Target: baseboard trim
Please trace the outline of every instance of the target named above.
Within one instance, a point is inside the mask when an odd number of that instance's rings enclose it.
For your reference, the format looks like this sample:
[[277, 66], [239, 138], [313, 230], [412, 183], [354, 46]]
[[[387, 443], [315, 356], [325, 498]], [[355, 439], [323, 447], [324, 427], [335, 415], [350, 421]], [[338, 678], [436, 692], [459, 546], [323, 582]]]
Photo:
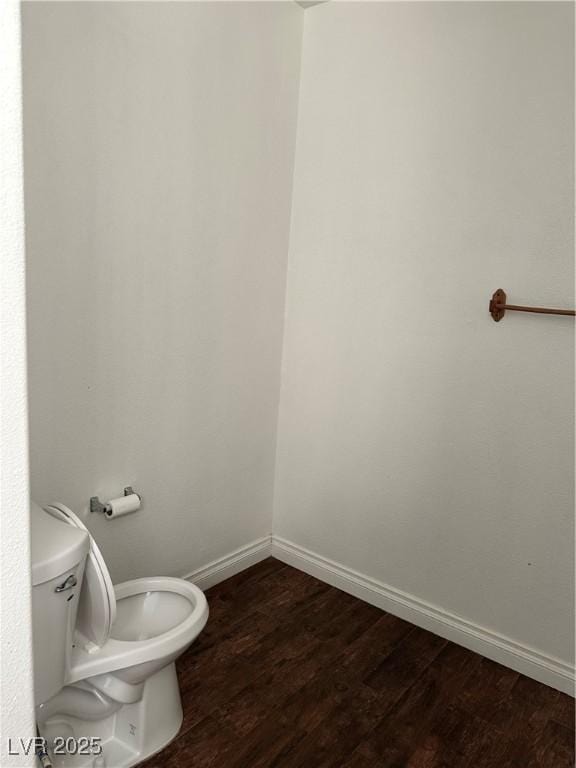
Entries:
[[574, 696], [575, 679], [574, 668], [560, 660], [518, 643], [493, 631], [465, 620], [442, 609], [366, 576], [277, 536], [273, 536], [269, 553], [274, 557], [362, 600], [482, 655], [488, 658], [569, 695]]
[[184, 579], [192, 582], [203, 590], [208, 588], [236, 574], [265, 559], [271, 555], [271, 541], [272, 537], [268, 535], [252, 542], [202, 567], [183, 576]]

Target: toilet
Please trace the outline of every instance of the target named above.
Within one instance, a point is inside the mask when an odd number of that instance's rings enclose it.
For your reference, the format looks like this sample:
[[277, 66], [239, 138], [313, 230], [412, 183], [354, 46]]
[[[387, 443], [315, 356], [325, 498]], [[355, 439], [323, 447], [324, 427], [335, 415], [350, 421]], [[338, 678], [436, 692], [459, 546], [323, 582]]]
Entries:
[[202, 590], [186, 580], [166, 577], [141, 578], [113, 585], [101, 552], [85, 525], [72, 511], [60, 503], [44, 507], [31, 503], [33, 602], [34, 669], [36, 716], [41, 736], [47, 741], [53, 766], [57, 768], [125, 768], [136, 765], [166, 746], [178, 734], [183, 716], [174, 662], [190, 645], [202, 630], [208, 618], [208, 605]]

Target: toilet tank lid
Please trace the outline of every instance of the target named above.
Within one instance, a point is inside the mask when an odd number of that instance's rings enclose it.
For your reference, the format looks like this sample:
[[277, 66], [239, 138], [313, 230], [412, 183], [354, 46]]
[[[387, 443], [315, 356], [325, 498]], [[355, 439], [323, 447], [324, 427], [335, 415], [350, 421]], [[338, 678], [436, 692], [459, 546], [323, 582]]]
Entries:
[[42, 509], [39, 505], [31, 501], [31, 542], [32, 584], [35, 586], [62, 575], [82, 561], [89, 551], [90, 542], [88, 533], [72, 527], [56, 519]]

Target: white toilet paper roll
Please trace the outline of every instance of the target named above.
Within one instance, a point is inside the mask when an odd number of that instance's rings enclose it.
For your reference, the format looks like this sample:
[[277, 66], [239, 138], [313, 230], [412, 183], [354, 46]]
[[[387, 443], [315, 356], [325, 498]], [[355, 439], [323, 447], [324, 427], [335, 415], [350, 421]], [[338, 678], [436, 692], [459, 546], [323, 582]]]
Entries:
[[105, 513], [106, 517], [111, 519], [137, 511], [141, 505], [141, 498], [135, 493], [129, 495], [110, 500]]

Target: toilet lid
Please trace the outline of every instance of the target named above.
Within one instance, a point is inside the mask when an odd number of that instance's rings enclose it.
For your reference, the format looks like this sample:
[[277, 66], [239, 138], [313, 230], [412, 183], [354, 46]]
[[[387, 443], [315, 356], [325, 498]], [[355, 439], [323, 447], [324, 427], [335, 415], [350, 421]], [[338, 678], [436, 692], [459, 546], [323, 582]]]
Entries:
[[116, 617], [116, 601], [114, 589], [110, 575], [103, 557], [94, 539], [82, 521], [65, 505], [59, 503], [46, 506], [45, 511], [62, 521], [70, 525], [88, 532], [90, 539], [90, 548], [87, 558], [79, 604], [76, 628], [87, 640], [98, 646], [103, 646], [109, 638], [111, 627]]

